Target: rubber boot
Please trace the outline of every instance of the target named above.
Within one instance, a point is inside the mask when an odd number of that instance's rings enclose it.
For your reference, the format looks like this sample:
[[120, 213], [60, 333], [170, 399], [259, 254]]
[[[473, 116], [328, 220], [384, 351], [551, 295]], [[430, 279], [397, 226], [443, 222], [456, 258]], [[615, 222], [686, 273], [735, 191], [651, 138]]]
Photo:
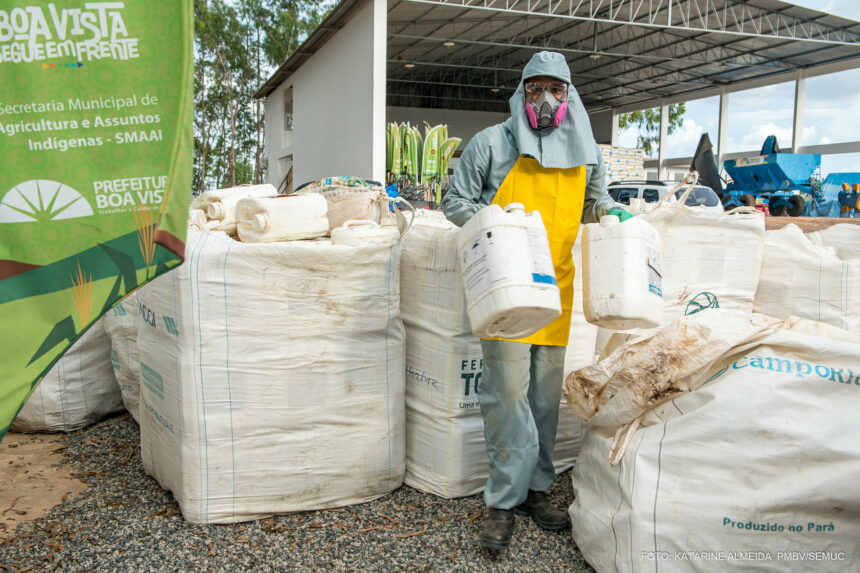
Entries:
[[485, 548], [495, 550], [505, 549], [510, 543], [514, 526], [514, 510], [489, 508], [488, 515], [483, 528], [479, 535], [480, 542]]
[[558, 509], [551, 504], [548, 500], [545, 492], [541, 492], [529, 490], [526, 500], [515, 508], [517, 514], [531, 516], [535, 523], [542, 528], [550, 530], [560, 530], [567, 529], [570, 525], [568, 513]]

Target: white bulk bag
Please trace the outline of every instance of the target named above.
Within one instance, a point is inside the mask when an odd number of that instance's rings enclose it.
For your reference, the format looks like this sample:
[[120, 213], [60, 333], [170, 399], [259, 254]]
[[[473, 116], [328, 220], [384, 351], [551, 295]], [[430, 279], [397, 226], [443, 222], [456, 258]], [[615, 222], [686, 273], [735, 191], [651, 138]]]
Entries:
[[399, 312], [399, 242], [385, 245], [372, 243], [358, 247], [331, 245], [328, 240], [241, 244], [220, 233], [189, 231], [185, 264], [152, 282], [138, 294], [140, 309], [153, 319], [139, 322], [138, 339], [142, 376], [141, 440], [144, 469], [174, 494], [187, 521], [202, 523], [237, 522], [281, 513], [328, 508], [370, 501], [401, 486], [404, 470], [404, 334]]
[[106, 313], [104, 319], [104, 327], [110, 339], [111, 349], [110, 357], [116, 379], [120, 389], [123, 403], [135, 421], [139, 423], [140, 399], [140, 367], [137, 346], [137, 319], [140, 313], [137, 303], [137, 293], [132, 293]]
[[99, 319], [71, 346], [48, 372], [30, 396], [10, 426], [10, 430], [22, 432], [70, 432], [94, 424], [106, 416], [123, 410], [123, 403], [111, 362], [111, 343], [104, 326], [104, 319]]
[[588, 322], [585, 318], [583, 310], [582, 273], [582, 263], [581, 232], [575, 242], [572, 250], [575, 272], [573, 284], [574, 292], [571, 327], [565, 359], [564, 378], [573, 371], [593, 363], [600, 328]]
[[[575, 499], [570, 508], [573, 539], [587, 561], [598, 571], [684, 571], [717, 572], [745, 568], [761, 571], [854, 571], [860, 569], [860, 485], [856, 478], [860, 460], [860, 418], [856, 415], [860, 407], [860, 347], [855, 336], [829, 325], [796, 318], [782, 322], [765, 316], [754, 328], [747, 318], [761, 315], [719, 310], [686, 317], [668, 327], [679, 340], [704, 337], [725, 349], [715, 358], [706, 339], [690, 352], [667, 355], [662, 361], [676, 371], [675, 384], [661, 385], [662, 373], [651, 380], [658, 382], [648, 393], [649, 359], [641, 340], [624, 347], [594, 367], [628, 380], [643, 380], [637, 400], [633, 393], [609, 399], [589, 423], [581, 453], [573, 473]], [[638, 415], [643, 426], [633, 434], [622, 459], [614, 467], [607, 459], [618, 423]], [[654, 336], [650, 355], [655, 359], [667, 349]], [[594, 419], [606, 410], [613, 415], [601, 425]], [[732, 326], [746, 332], [741, 336], [725, 329]], [[601, 393], [611, 394], [614, 387], [606, 386]], [[627, 360], [612, 360], [627, 352]]]
[[334, 177], [320, 180], [310, 184], [298, 190], [296, 194], [317, 193], [325, 197], [328, 203], [327, 215], [330, 230], [340, 227], [348, 220], [370, 220], [381, 224], [387, 219], [393, 218], [393, 214], [388, 210], [389, 198], [384, 188], [379, 186], [367, 185], [363, 180], [352, 178]]
[[[582, 254], [580, 233], [574, 244], [572, 252], [575, 271], [571, 326], [565, 356], [564, 379], [573, 371], [593, 363], [595, 358], [595, 350], [599, 328], [586, 320], [584, 315], [582, 285]], [[573, 467], [581, 448], [585, 429], [583, 420], [572, 413], [566, 398], [562, 393], [559, 415], [559, 430], [557, 434], [554, 461], [557, 471]]]
[[[467, 315], [456, 255], [458, 228], [447, 220], [419, 213], [411, 229], [403, 239], [403, 262], [401, 270], [401, 307], [406, 333], [406, 388], [407, 410], [406, 483], [419, 490], [448, 498], [471, 495], [484, 490], [488, 476], [488, 460], [476, 384], [482, 372], [482, 354], [479, 339], [472, 334]], [[575, 460], [581, 441], [581, 422], [573, 416], [562, 401], [554, 459], [555, 468], [558, 473], [569, 468]]]
[[755, 311], [781, 317], [794, 315], [819, 321], [839, 327], [860, 336], [860, 259], [842, 259], [837, 255], [838, 243], [833, 243], [829, 246], [817, 246], [796, 225], [790, 224], [778, 230], [768, 231], [765, 236], [765, 256], [755, 298]]
[[663, 203], [653, 211], [638, 216], [655, 226], [659, 233], [662, 246], [664, 325], [675, 319], [696, 310], [716, 307], [751, 311], [763, 255], [764, 217], [761, 213], [736, 210], [727, 213], [688, 206], [680, 201], [676, 203]]
[[840, 223], [819, 231], [808, 233], [806, 236], [813, 244], [826, 247], [832, 247], [836, 249], [836, 254], [840, 259], [847, 260], [860, 259], [860, 224]]

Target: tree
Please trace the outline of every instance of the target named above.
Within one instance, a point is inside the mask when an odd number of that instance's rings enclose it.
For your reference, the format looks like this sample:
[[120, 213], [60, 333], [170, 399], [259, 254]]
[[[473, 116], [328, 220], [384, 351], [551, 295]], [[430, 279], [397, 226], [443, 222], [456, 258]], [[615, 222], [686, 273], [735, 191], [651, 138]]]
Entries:
[[[626, 114], [619, 115], [619, 130], [638, 126], [639, 132], [637, 139], [637, 146], [643, 149], [646, 156], [652, 157], [660, 140], [660, 113], [659, 108], [651, 108]], [[677, 128], [683, 125], [683, 115], [685, 111], [685, 103], [671, 104], [668, 109], [668, 134], [672, 134]]]
[[260, 45], [266, 57], [273, 65], [278, 66], [288, 58], [301, 42], [321, 21], [335, 3], [330, 0], [255, 0], [261, 3], [261, 9], [267, 13], [267, 17], [263, 21], [263, 28], [265, 36]]
[[264, 180], [263, 145], [264, 118], [261, 103], [252, 96], [275, 69], [298, 47], [309, 32], [315, 28], [333, 4], [329, 0], [194, 0], [195, 29], [195, 88], [193, 189], [198, 193], [206, 189], [248, 183], [259, 183]]

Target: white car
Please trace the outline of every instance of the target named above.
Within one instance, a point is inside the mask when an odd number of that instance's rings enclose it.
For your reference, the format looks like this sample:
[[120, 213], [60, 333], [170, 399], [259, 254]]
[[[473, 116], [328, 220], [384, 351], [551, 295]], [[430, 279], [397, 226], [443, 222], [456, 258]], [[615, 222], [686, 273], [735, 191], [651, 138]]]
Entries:
[[[658, 203], [675, 187], [676, 183], [650, 180], [646, 181], [639, 180], [611, 182], [607, 187], [607, 191], [616, 203], [625, 207], [629, 207], [632, 199], [640, 199], [647, 204]], [[723, 211], [723, 206], [718, 196], [711, 188], [701, 185], [695, 185], [685, 202], [686, 206], [707, 208], [709, 209]], [[679, 191], [675, 192], [674, 197], [668, 202], [676, 202], [689, 187], [685, 185]]]

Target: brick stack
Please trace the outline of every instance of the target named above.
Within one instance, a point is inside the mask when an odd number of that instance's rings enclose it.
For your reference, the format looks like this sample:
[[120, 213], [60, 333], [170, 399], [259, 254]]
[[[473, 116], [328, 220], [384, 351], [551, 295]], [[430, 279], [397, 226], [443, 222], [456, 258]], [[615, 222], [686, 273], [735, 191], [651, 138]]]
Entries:
[[642, 148], [627, 148], [615, 147], [605, 144], [599, 144], [606, 167], [606, 182], [608, 183], [624, 179], [645, 179], [646, 175], [644, 164], [644, 156]]

